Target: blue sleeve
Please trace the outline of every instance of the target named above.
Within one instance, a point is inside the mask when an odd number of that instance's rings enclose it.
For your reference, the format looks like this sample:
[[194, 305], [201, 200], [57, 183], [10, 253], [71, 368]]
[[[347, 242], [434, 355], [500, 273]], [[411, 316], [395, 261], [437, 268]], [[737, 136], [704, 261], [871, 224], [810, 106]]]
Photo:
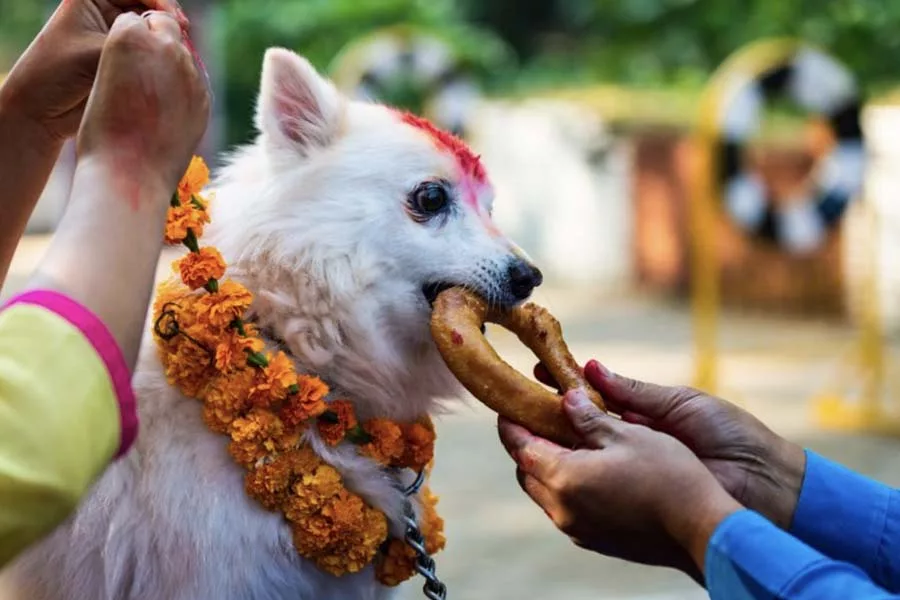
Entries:
[[712, 536], [706, 554], [706, 583], [711, 600], [896, 600], [900, 599], [874, 584], [861, 569], [854, 565], [829, 559], [777, 527], [758, 514], [747, 510], [742, 510], [731, 515], [721, 523]]
[[807, 468], [790, 533], [810, 546], [833, 559], [853, 564], [863, 570], [874, 582], [893, 592], [900, 592], [900, 501], [898, 491], [860, 475], [807, 450]]

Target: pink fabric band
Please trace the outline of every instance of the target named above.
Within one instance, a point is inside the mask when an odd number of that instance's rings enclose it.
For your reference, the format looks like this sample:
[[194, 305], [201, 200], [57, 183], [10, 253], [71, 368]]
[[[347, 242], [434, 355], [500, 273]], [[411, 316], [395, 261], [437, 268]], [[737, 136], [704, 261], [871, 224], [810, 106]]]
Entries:
[[31, 290], [18, 295], [9, 300], [0, 310], [4, 310], [14, 305], [23, 304], [39, 306], [52, 312], [66, 320], [79, 330], [92, 345], [105, 364], [118, 401], [121, 430], [120, 446], [115, 458], [121, 457], [128, 451], [136, 438], [139, 427], [135, 395], [131, 383], [131, 375], [119, 346], [111, 333], [102, 321], [84, 306], [60, 292], [45, 290]]

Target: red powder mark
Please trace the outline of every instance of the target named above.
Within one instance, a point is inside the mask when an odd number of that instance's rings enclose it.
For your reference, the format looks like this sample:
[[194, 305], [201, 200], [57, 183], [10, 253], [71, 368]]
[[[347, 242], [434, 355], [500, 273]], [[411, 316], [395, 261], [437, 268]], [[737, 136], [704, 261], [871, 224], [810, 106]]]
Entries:
[[141, 183], [136, 177], [127, 175], [128, 172], [121, 170], [132, 165], [135, 162], [126, 158], [116, 158], [117, 169], [113, 185], [119, 189], [133, 212], [138, 212], [142, 207], [144, 200], [141, 193]]
[[489, 217], [483, 212], [482, 208], [479, 204], [478, 197], [478, 193], [475, 187], [476, 183], [472, 180], [471, 176], [467, 176], [457, 183], [460, 191], [460, 195], [463, 201], [472, 207], [475, 212], [481, 216], [483, 221], [486, 217], [489, 221]]
[[529, 472], [533, 470], [535, 466], [536, 462], [533, 456], [520, 451], [516, 454], [516, 458], [524, 471]]
[[458, 331], [454, 330], [451, 333], [451, 340], [454, 345], [459, 346], [463, 345], [464, 339], [462, 335]]
[[120, 145], [113, 160], [113, 179], [110, 183], [115, 191], [129, 206], [133, 212], [139, 212], [147, 198], [142, 193], [142, 183], [136, 173], [138, 172], [134, 165], [138, 165], [143, 157], [142, 149], [139, 142], [129, 142]]
[[110, 144], [116, 148], [114, 156], [114, 179], [112, 183], [116, 193], [126, 201], [134, 211], [139, 211], [144, 201], [151, 200], [142, 196], [142, 183], [139, 178], [142, 163], [146, 160], [147, 149], [142, 132], [154, 130], [160, 126], [160, 112], [159, 99], [153, 90], [153, 86], [139, 69], [133, 74], [134, 80], [120, 85], [121, 91], [113, 90], [109, 97], [119, 98], [120, 107], [106, 111], [103, 117], [103, 125]]
[[438, 147], [450, 153], [455, 157], [463, 172], [479, 183], [485, 183], [487, 179], [486, 173], [479, 157], [473, 153], [466, 143], [457, 137], [437, 127], [428, 120], [408, 112], [398, 112], [403, 122], [424, 132], [432, 138]]

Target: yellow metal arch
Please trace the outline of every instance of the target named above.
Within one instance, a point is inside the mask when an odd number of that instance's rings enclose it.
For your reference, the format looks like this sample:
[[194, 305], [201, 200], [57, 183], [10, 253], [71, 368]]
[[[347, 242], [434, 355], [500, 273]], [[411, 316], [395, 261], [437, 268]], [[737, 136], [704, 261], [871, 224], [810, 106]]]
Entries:
[[691, 273], [691, 299], [695, 350], [693, 386], [715, 395], [718, 387], [718, 334], [720, 303], [720, 288], [715, 220], [720, 204], [722, 191], [715, 175], [718, 169], [717, 142], [721, 135], [719, 118], [736, 80], [752, 80], [771, 68], [788, 60], [803, 45], [801, 41], [792, 39], [773, 39], [753, 43], [738, 51], [724, 62], [709, 81], [701, 97], [696, 134], [698, 153], [697, 170], [692, 174], [694, 191], [690, 207]]
[[[757, 78], [766, 71], [790, 59], [799, 49], [813, 46], [798, 39], [783, 38], [758, 41], [738, 51], [723, 63], [711, 79], [701, 98], [696, 132], [699, 154], [693, 178], [693, 191], [690, 214], [691, 242], [691, 297], [695, 351], [693, 386], [715, 395], [720, 387], [718, 336], [721, 300], [715, 220], [721, 205], [722, 191], [715, 175], [718, 169], [716, 143], [720, 139], [719, 118], [737, 81]], [[866, 236], [868, 269], [865, 275], [862, 293], [864, 305], [857, 347], [848, 363], [854, 365], [853, 376], [863, 381], [862, 399], [856, 403], [848, 402], [846, 384], [842, 379], [831, 389], [814, 400], [814, 416], [820, 425], [832, 428], [900, 431], [900, 419], [890, 420], [877, 402], [885, 381], [883, 330], [877, 295], [877, 241], [874, 234], [877, 230], [875, 210], [869, 210], [873, 235]]]

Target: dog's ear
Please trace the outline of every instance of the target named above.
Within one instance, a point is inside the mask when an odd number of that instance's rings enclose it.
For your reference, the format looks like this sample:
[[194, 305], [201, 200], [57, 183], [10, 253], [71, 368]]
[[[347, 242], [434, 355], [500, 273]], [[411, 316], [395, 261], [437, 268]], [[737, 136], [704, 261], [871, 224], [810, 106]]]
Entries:
[[266, 51], [262, 72], [260, 93], [257, 105], [256, 124], [258, 129], [270, 143], [280, 148], [293, 149], [304, 155], [316, 148], [328, 145], [334, 137], [338, 128], [342, 106], [340, 95], [331, 83], [319, 75], [309, 62], [292, 51], [280, 48], [273, 48]]

